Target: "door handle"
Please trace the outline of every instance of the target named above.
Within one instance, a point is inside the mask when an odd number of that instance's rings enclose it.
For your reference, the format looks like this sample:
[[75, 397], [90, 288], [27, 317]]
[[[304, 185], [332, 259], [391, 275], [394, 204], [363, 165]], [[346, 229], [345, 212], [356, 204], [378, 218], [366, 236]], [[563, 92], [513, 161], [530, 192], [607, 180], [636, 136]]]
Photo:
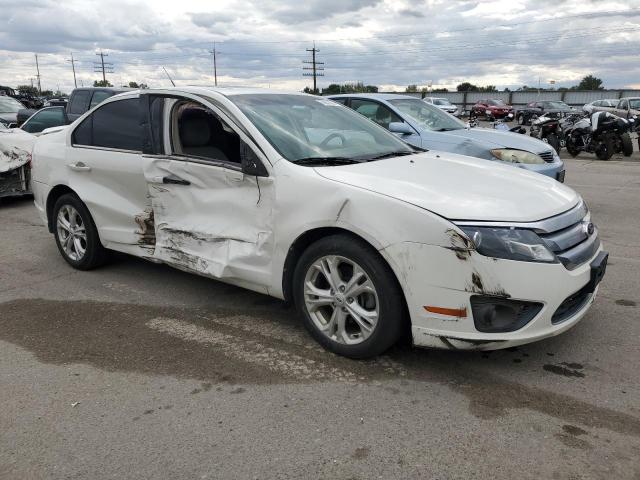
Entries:
[[187, 180], [182, 179], [170, 176], [167, 176], [162, 178], [162, 182], [165, 184], [188, 185], [186, 186], [191, 185], [191, 182]]
[[67, 165], [71, 170], [79, 172], [87, 172], [91, 170], [91, 167], [80, 161], [73, 164], [69, 164]]

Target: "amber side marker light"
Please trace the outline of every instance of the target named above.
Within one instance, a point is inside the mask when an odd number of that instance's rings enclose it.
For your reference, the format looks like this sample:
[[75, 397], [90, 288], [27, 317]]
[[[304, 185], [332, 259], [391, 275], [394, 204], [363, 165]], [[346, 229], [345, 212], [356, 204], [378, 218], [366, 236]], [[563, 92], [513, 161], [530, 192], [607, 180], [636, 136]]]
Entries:
[[460, 318], [467, 317], [467, 310], [465, 306], [465, 308], [457, 309], [440, 307], [432, 306], [424, 306], [424, 308], [427, 312], [456, 317]]

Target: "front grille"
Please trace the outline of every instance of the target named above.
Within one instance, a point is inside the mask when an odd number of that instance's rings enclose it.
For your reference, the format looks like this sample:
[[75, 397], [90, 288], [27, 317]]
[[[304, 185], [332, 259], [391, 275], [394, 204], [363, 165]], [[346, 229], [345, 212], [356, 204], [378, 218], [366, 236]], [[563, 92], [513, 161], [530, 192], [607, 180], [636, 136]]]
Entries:
[[551, 320], [554, 325], [561, 323], [574, 315], [585, 306], [591, 297], [592, 293], [588, 291], [590, 287], [587, 285], [577, 292], [576, 292], [565, 299], [554, 313]]
[[548, 163], [552, 163], [554, 160], [554, 155], [552, 151], [548, 151], [546, 152], [538, 153], [538, 154], [544, 161]]
[[539, 232], [538, 234], [545, 243], [548, 248], [554, 253], [567, 269], [572, 270], [591, 258], [596, 252], [600, 245], [597, 229], [590, 223], [590, 215], [586, 214], [582, 219], [567, 226], [559, 224], [555, 230], [543, 233]]

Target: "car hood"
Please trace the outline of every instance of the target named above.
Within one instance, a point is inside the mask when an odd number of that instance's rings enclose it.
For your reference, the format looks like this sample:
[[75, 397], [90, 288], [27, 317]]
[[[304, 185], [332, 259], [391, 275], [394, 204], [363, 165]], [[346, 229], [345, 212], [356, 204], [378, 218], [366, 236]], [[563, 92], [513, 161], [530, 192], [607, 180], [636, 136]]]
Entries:
[[25, 164], [31, 160], [31, 155], [36, 137], [19, 129], [9, 129], [7, 130], [0, 130], [0, 173], [13, 170]]
[[378, 193], [426, 209], [450, 220], [495, 221], [506, 222], [528, 222], [541, 220], [564, 212], [573, 207], [580, 201], [579, 195], [568, 187], [545, 176], [514, 167], [465, 156], [441, 152], [430, 151], [414, 155], [345, 166], [315, 167], [316, 172], [327, 179]]
[[17, 114], [15, 113], [0, 113], [0, 118], [3, 122], [4, 123], [13, 123], [17, 121]]
[[489, 148], [510, 148], [527, 151], [535, 153], [540, 153], [550, 151], [549, 145], [541, 141], [527, 135], [494, 129], [480, 128], [476, 127], [474, 128], [467, 128], [443, 132], [448, 136], [458, 137], [460, 140], [465, 139], [471, 139], [475, 141], [484, 143]]

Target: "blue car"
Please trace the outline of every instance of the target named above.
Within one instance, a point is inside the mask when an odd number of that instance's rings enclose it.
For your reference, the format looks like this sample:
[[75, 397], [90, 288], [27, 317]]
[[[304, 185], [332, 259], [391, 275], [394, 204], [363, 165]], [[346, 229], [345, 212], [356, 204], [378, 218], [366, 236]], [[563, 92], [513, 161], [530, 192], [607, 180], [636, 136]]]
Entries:
[[556, 152], [549, 144], [528, 136], [516, 133], [476, 127], [471, 128], [453, 116], [413, 96], [384, 94], [345, 94], [327, 97], [353, 109], [399, 136], [409, 144], [426, 149], [443, 151], [501, 162], [542, 174], [563, 182], [565, 174], [564, 164]]

